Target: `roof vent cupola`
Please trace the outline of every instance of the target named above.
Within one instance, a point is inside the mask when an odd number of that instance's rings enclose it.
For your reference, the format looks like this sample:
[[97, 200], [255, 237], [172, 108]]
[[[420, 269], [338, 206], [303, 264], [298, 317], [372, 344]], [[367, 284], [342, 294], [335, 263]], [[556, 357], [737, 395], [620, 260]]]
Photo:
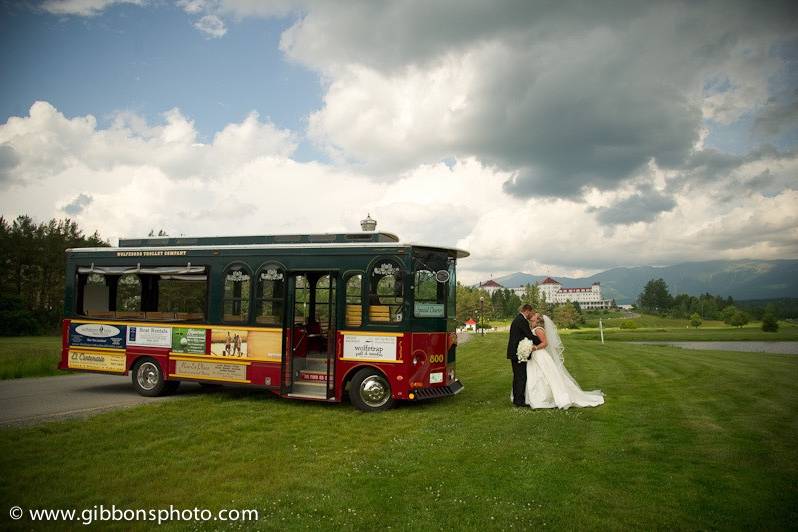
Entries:
[[376, 220], [371, 218], [369, 212], [366, 219], [361, 220], [360, 224], [363, 231], [368, 232], [375, 231], [377, 224]]

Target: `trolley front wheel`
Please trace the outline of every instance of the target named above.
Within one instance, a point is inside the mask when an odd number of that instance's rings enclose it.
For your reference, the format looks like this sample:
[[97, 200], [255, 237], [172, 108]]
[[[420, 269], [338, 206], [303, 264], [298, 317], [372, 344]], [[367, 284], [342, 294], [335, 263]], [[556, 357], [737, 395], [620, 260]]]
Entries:
[[367, 412], [383, 411], [391, 408], [394, 403], [390, 384], [384, 375], [376, 370], [369, 368], [365, 368], [358, 371], [353, 378], [350, 384], [350, 399], [353, 405], [360, 410]]

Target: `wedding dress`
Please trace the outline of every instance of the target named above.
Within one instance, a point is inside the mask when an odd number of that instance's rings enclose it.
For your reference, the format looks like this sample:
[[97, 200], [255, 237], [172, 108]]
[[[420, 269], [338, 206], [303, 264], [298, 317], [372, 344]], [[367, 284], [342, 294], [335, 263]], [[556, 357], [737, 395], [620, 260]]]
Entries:
[[[548, 317], [544, 316], [545, 331], [548, 344], [547, 348], [535, 350], [526, 365], [527, 375], [525, 402], [533, 408], [554, 408], [567, 409], [572, 406], [577, 407], [590, 407], [604, 404], [604, 395], [600, 390], [588, 391], [583, 391], [564, 366], [564, 360], [562, 354], [564, 349], [555, 325]], [[538, 337], [537, 331], [542, 328], [538, 327], [532, 331]], [[521, 342], [533, 343], [529, 340], [525, 339]]]

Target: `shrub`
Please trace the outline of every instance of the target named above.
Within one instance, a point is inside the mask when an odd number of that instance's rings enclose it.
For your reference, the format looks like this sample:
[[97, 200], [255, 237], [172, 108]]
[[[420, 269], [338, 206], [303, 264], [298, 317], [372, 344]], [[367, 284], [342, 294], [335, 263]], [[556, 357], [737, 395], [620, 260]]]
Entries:
[[744, 312], [737, 310], [731, 317], [729, 324], [736, 327], [741, 327], [745, 325], [750, 321], [748, 315]]
[[741, 312], [735, 306], [731, 305], [724, 307], [720, 314], [722, 319], [726, 324], [731, 325], [732, 318], [736, 313]]
[[762, 319], [762, 323], [761, 330], [767, 332], [778, 332], [778, 322], [774, 314], [770, 313], [765, 313]]
[[620, 329], [637, 329], [638, 325], [635, 321], [631, 320], [623, 320], [620, 325]]
[[575, 329], [578, 328], [581, 316], [574, 305], [570, 302], [566, 302], [565, 304], [559, 305], [554, 309], [553, 321], [561, 328]]
[[693, 313], [690, 317], [690, 325], [694, 327], [695, 328], [699, 327], [702, 323], [702, 321], [701, 316], [697, 313]]

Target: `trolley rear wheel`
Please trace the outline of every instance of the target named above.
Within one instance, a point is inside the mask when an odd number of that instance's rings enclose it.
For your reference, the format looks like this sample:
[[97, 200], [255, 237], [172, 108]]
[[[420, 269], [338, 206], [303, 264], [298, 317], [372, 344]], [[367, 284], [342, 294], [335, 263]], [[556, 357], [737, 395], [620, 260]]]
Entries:
[[136, 361], [132, 369], [131, 374], [132, 381], [134, 388], [140, 395], [148, 397], [153, 397], [171, 394], [179, 387], [180, 381], [166, 381], [159, 363], [155, 360], [151, 358], [141, 358]]

